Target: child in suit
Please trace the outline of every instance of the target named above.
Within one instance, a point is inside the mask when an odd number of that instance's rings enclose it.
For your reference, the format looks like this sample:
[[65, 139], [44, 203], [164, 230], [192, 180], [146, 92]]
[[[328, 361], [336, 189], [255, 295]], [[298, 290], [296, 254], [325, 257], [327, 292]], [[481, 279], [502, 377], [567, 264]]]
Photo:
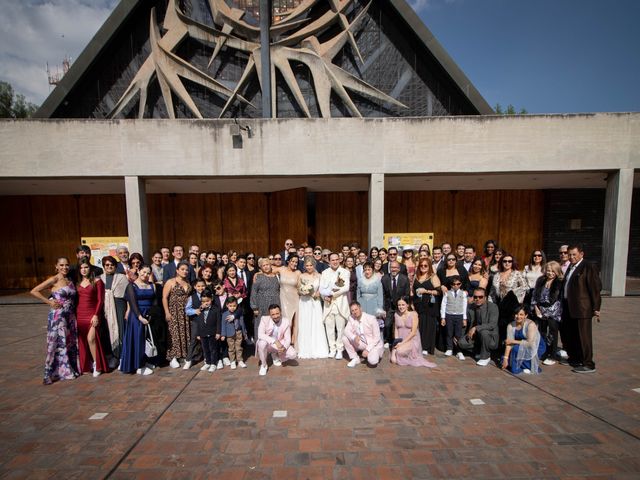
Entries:
[[[460, 276], [455, 275], [449, 278], [451, 287], [443, 297], [441, 308], [441, 326], [446, 328], [446, 350], [445, 355], [450, 357], [453, 353], [453, 349], [454, 337], [456, 340], [456, 346], [458, 340], [462, 339], [463, 335], [463, 329], [466, 328], [467, 320], [467, 292], [461, 289], [462, 282]], [[464, 354], [459, 350], [456, 356], [460, 360], [465, 360]]]
[[243, 356], [242, 341], [247, 339], [247, 334], [243, 316], [242, 310], [238, 308], [238, 301], [234, 296], [229, 296], [226, 300], [225, 305], [225, 309], [222, 314], [221, 319], [221, 340], [226, 339], [227, 342], [231, 369], [236, 369], [236, 360], [241, 368], [247, 367], [243, 360]]
[[202, 357], [202, 353], [200, 347], [200, 343], [197, 339], [195, 333], [195, 321], [197, 316], [200, 312], [201, 301], [201, 297], [206, 287], [206, 282], [202, 279], [198, 279], [192, 284], [193, 288], [193, 292], [187, 302], [185, 308], [185, 312], [190, 321], [191, 333], [191, 339], [185, 364], [183, 369], [188, 370], [194, 362], [197, 363]]
[[212, 372], [216, 371], [216, 365], [219, 359], [219, 355], [217, 345], [220, 334], [219, 335], [221, 318], [219, 308], [212, 301], [212, 294], [208, 290], [204, 290], [201, 295], [200, 313], [195, 316], [195, 329], [196, 337], [201, 343], [205, 359], [205, 363], [201, 370]]

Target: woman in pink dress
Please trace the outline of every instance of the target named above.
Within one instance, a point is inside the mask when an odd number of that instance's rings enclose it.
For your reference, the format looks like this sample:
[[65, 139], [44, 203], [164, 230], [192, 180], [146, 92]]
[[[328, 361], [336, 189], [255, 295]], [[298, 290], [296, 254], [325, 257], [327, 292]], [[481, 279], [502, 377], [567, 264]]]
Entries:
[[416, 312], [410, 309], [409, 297], [402, 297], [397, 302], [397, 309], [395, 315], [395, 340], [391, 352], [391, 362], [403, 366], [421, 366], [433, 368], [437, 365], [428, 361], [422, 356], [422, 346], [420, 336], [418, 333], [418, 326], [419, 320]]

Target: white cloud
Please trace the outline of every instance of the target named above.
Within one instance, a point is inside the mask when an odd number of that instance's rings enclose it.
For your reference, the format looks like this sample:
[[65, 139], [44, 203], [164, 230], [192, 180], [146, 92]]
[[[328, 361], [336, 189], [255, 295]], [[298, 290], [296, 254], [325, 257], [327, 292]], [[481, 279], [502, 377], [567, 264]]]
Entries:
[[418, 13], [422, 11], [428, 9], [426, 8], [430, 6], [431, 1], [429, 0], [409, 0], [409, 2], [412, 8]]
[[83, 50], [117, 4], [119, 0], [3, 0], [0, 21], [0, 80], [10, 82], [16, 91], [25, 95], [28, 100], [38, 104], [42, 103], [50, 91], [46, 73], [47, 61], [54, 72], [56, 65], [61, 65], [63, 58], [69, 56], [75, 59]]

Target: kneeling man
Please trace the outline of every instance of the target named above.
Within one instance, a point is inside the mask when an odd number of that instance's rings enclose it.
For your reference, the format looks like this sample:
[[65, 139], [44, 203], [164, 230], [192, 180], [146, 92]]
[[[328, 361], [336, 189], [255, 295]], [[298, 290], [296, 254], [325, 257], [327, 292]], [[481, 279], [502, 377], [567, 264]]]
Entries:
[[290, 320], [281, 316], [281, 310], [278, 305], [273, 304], [269, 306], [269, 316], [265, 316], [261, 318], [259, 329], [257, 346], [258, 354], [261, 364], [259, 375], [263, 376], [267, 374], [267, 354], [271, 354], [274, 366], [281, 366], [283, 362], [294, 359], [298, 356], [295, 350], [291, 345], [291, 325]]
[[370, 366], [374, 366], [378, 364], [383, 354], [384, 348], [377, 319], [372, 315], [362, 312], [361, 306], [357, 301], [353, 301], [350, 305], [350, 316], [343, 333], [342, 340], [345, 349], [351, 359], [347, 366], [354, 369], [361, 361], [357, 353], [362, 351], [362, 356], [366, 359]]

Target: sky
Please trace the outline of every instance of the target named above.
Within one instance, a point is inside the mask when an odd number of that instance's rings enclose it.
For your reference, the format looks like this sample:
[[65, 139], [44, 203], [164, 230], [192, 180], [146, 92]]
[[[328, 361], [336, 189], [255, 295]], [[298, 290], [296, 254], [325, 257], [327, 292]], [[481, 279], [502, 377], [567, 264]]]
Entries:
[[[615, 111], [640, 111], [640, 29], [636, 25], [640, 16], [640, 0], [408, 0], [411, 5], [439, 41], [491, 106], [513, 104], [517, 109], [524, 108], [530, 113], [561, 113]], [[46, 71], [47, 62], [54, 73], [66, 55], [76, 59], [116, 5], [119, 0], [0, 0], [0, 80], [11, 83], [15, 90], [40, 105], [50, 91]]]

